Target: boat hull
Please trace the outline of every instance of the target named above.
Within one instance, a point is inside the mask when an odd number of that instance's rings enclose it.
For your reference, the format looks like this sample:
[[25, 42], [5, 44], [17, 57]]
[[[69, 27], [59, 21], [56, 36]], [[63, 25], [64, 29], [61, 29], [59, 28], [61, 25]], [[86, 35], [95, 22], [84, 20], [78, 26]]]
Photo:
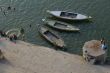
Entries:
[[[51, 15], [58, 18], [62, 19], [71, 20], [87, 20], [93, 18], [91, 16], [87, 16], [82, 14], [70, 12], [62, 11], [48, 11], [50, 10], [46, 11]], [[61, 16], [61, 13], [64, 12], [68, 14], [71, 13], [69, 14], [73, 14], [75, 15], [65, 16]]]
[[48, 20], [42, 19], [45, 23], [51, 27], [53, 27], [53, 28], [65, 31], [79, 31], [80, 29], [76, 27], [63, 22], [59, 21], [52, 20]]
[[41, 27], [39, 32], [40, 32], [43, 37], [51, 43], [56, 46], [59, 47], [63, 48], [65, 45], [63, 40], [57, 35], [53, 32], [52, 32], [46, 28], [42, 27]]

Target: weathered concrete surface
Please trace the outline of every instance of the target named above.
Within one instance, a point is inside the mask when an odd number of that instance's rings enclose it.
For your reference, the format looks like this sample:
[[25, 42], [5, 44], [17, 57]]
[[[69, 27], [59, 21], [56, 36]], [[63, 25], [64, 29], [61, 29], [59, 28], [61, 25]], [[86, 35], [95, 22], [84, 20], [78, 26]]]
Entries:
[[19, 40], [16, 44], [7, 40], [3, 38], [1, 39], [0, 40], [0, 49], [3, 51], [4, 55], [6, 58], [5, 60], [0, 61], [0, 73], [110, 73], [110, 66], [98, 66], [86, 64], [82, 58], [82, 57], [76, 55], [65, 53], [66, 52], [56, 51], [54, 50], [46, 47], [38, 46], [24, 42], [20, 41]]

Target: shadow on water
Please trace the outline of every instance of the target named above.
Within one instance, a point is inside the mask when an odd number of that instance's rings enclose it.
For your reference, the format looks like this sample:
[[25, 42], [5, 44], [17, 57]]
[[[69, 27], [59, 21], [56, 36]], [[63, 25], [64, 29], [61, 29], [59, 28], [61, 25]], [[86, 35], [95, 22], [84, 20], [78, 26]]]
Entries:
[[56, 51], [60, 51], [58, 50], [62, 51], [67, 52], [67, 48], [65, 47], [59, 48], [61, 47], [54, 46], [54, 48]]
[[71, 54], [75, 55], [82, 56], [82, 53], [78, 53], [80, 52], [77, 53], [75, 50], [74, 52], [72, 51], [71, 53], [68, 46], [66, 46], [62, 48], [54, 46], [54, 49], [57, 51], [61, 51]]

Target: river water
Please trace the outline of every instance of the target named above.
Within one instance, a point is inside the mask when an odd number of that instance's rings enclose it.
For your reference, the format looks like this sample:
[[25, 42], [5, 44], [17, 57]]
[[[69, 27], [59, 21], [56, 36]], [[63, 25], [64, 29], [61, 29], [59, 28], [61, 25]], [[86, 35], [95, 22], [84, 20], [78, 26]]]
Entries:
[[[47, 11], [45, 10], [61, 10], [65, 11], [76, 12], [89, 15], [93, 17], [93, 18], [91, 21], [87, 22], [86, 21], [78, 22], [69, 21], [70, 24], [76, 26], [80, 28], [80, 32], [79, 33], [69, 32], [60, 31], [53, 29], [49, 28], [52, 30], [56, 33], [60, 35], [64, 40], [67, 46], [67, 52], [72, 53], [82, 54], [81, 53], [81, 49], [85, 42], [89, 40], [96, 39], [100, 40], [101, 37], [105, 37], [108, 43], [108, 46], [110, 46], [110, 25], [110, 0], [0, 0], [0, 6], [2, 9], [0, 12], [0, 30], [2, 30], [6, 31], [13, 28], [19, 28], [23, 27], [25, 30], [25, 38], [27, 42], [30, 42], [34, 44], [41, 45], [53, 48], [55, 47], [52, 45], [43, 38], [41, 36], [38, 31], [38, 24], [45, 25], [41, 20], [43, 18], [47, 18], [51, 16], [45, 12]], [[12, 8], [11, 10], [7, 10], [8, 5], [9, 6], [13, 7]], [[31, 28], [28, 26], [31, 25]], [[15, 10], [12, 9], [16, 8]], [[4, 12], [6, 13], [3, 13]]]

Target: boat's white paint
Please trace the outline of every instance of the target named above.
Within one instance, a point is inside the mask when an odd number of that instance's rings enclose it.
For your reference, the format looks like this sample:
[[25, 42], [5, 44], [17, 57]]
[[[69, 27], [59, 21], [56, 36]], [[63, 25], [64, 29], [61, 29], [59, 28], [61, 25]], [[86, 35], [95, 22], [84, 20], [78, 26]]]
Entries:
[[[87, 16], [82, 14], [76, 13], [73, 14], [77, 14], [78, 15], [74, 18], [70, 17], [59, 16], [61, 15], [61, 12], [65, 12], [67, 11], [50, 11], [48, 10], [47, 12], [52, 15], [59, 18], [71, 20], [83, 20], [93, 18], [91, 16]], [[68, 13], [72, 13], [74, 12], [66, 12]]]

